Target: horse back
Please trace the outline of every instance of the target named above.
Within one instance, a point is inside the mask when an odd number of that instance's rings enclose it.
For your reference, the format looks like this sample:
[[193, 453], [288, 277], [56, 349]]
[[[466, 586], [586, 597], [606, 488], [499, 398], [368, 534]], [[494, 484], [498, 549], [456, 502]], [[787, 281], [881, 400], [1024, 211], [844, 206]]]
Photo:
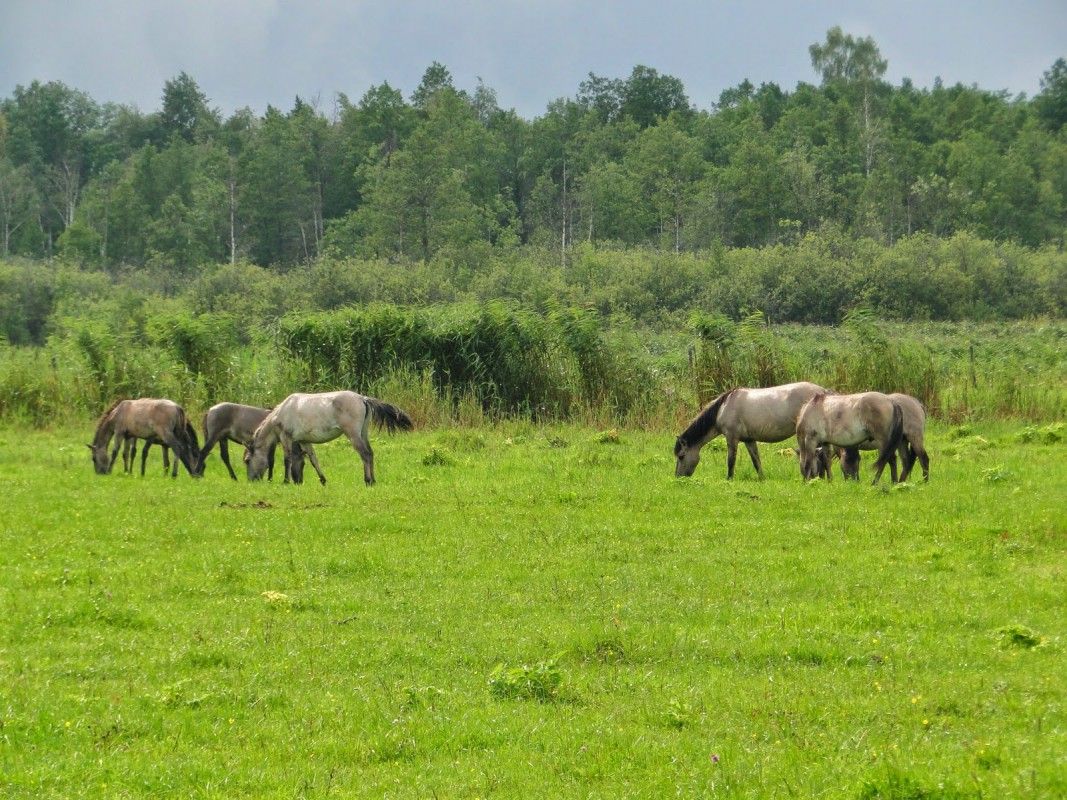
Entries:
[[794, 433], [801, 409], [815, 396], [826, 393], [824, 388], [808, 381], [770, 387], [737, 389], [727, 400], [720, 413], [720, 427], [736, 429], [743, 437], [749, 437], [762, 441], [774, 441], [786, 438]]
[[270, 412], [270, 409], [236, 403], [224, 402], [212, 406], [205, 414], [203, 423], [206, 439], [223, 435], [245, 444], [249, 443], [256, 429], [266, 418]]

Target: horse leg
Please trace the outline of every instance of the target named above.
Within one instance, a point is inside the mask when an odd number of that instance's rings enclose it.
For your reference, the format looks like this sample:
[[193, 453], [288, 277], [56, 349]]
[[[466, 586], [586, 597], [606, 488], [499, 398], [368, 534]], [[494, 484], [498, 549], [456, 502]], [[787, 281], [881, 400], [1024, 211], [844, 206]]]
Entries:
[[[204, 444], [197, 454], [198, 466], [202, 466], [210, 452], [217, 442], [220, 444], [220, 451], [222, 451], [222, 446], [221, 442], [225, 441], [225, 437], [219, 432], [212, 432], [206, 428], [206, 436]], [[232, 468], [230, 469], [231, 477], [233, 474]]]
[[[236, 474], [232, 468], [228, 451], [228, 440], [225, 436], [217, 440], [218, 442], [220, 457], [227, 469], [232, 479], [235, 481], [237, 480]], [[201, 464], [206, 456], [208, 448], [203, 449], [201, 456]]]
[[295, 444], [291, 450], [290, 462], [288, 466], [289, 473], [292, 483], [299, 485], [303, 483], [303, 470], [306, 450], [312, 448], [311, 444]]
[[136, 451], [136, 439], [131, 437], [124, 440], [122, 456], [123, 458], [123, 469], [124, 473], [132, 473], [133, 465], [135, 461]]
[[[114, 464], [118, 457], [120, 447], [122, 447], [125, 441], [125, 436], [116, 434], [114, 447], [112, 451], [108, 467], [108, 474], [112, 471]], [[124, 461], [124, 469], [125, 467], [125, 459]]]
[[874, 465], [874, 476], [872, 481], [872, 485], [878, 484], [883, 471], [887, 463], [892, 463], [891, 472], [891, 477], [895, 478], [896, 472], [896, 455], [894, 451], [887, 454], [883, 454], [886, 442], [880, 442], [876, 439], [875, 441], [880, 454]]
[[[171, 471], [171, 477], [176, 478], [178, 473], [179, 459], [175, 457]], [[164, 463], [164, 467], [165, 473], [169, 465], [168, 462], [168, 452], [165, 445], [163, 449]]]
[[142, 449], [141, 456], [141, 467], [140, 472], [142, 478], [145, 475], [147, 458], [150, 446], [150, 443], [146, 441], [146, 442]]
[[727, 439], [728, 452], [727, 461], [727, 479], [733, 479], [734, 473], [737, 450], [737, 440], [729, 437]]
[[[173, 450], [176, 458], [180, 460], [185, 466], [190, 475], [196, 477], [195, 463], [191, 463], [191, 459], [188, 449], [182, 441], [171, 430], [162, 432], [161, 441], [163, 445]], [[165, 458], [165, 472], [169, 467], [168, 459]], [[177, 464], [175, 464], [175, 477], [177, 470]]]
[[[309, 445], [302, 445], [303, 450], [319, 477], [321, 484], [325, 485], [327, 481], [325, 476], [322, 471], [318, 462], [317, 456], [313, 448]], [[292, 456], [291, 447], [286, 453], [291, 462]]]
[[369, 443], [360, 431], [359, 435], [350, 436], [350, 441], [354, 448], [359, 454], [363, 463], [365, 484], [368, 486], [375, 484], [375, 479], [373, 465], [373, 451]]
[[757, 472], [759, 479], [764, 479], [764, 474], [762, 468], [757, 445], [755, 441], [749, 440], [744, 442], [745, 444], [753, 464]]

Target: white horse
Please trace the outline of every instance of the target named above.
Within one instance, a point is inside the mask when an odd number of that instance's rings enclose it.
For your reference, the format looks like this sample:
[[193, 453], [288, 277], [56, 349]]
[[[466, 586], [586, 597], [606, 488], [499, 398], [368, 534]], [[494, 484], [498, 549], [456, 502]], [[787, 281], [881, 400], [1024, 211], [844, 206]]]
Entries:
[[676, 461], [676, 476], [691, 476], [699, 462], [701, 448], [719, 435], [725, 435], [727, 443], [727, 478], [733, 478], [738, 442], [744, 442], [759, 477], [764, 478], [756, 442], [779, 442], [795, 435], [797, 416], [801, 408], [814, 396], [827, 390], [811, 382], [799, 382], [767, 388], [738, 388], [720, 395], [705, 406], [700, 413], [677, 438], [674, 450]]
[[326, 481], [314, 450], [304, 445], [328, 442], [344, 434], [363, 460], [365, 484], [374, 484], [373, 453], [367, 435], [368, 423], [373, 419], [380, 427], [385, 426], [390, 431], [412, 429], [413, 423], [407, 414], [393, 405], [346, 390], [315, 394], [295, 393], [290, 395], [269, 413], [253, 434], [246, 465], [248, 480], [259, 480], [267, 468], [270, 449], [280, 441], [284, 450], [287, 471], [293, 462], [293, 442], [300, 443], [323, 485]]

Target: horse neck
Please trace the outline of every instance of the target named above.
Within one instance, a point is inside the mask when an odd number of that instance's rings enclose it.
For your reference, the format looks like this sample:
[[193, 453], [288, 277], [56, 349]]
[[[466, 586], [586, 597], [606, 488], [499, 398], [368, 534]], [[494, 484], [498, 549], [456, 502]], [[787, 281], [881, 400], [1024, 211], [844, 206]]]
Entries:
[[720, 415], [724, 404], [734, 392], [730, 391], [721, 395], [706, 407], [702, 411], [681, 434], [680, 438], [684, 439], [690, 446], [701, 447], [709, 441], [723, 432], [720, 426]]
[[112, 437], [115, 430], [115, 412], [113, 411], [104, 416], [99, 423], [94, 434], [93, 445], [96, 447], [106, 446]]
[[258, 449], [271, 446], [277, 443], [280, 437], [279, 426], [275, 417], [271, 414], [255, 429], [253, 436], [253, 446]]

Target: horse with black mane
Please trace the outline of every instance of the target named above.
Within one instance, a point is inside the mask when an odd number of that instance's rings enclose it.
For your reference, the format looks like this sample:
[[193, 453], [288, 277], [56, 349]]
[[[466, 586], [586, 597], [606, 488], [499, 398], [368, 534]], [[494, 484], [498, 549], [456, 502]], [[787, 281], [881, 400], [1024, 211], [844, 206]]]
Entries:
[[756, 442], [780, 442], [796, 434], [796, 419], [801, 408], [814, 396], [827, 390], [811, 382], [798, 382], [773, 387], [761, 388], [736, 388], [720, 395], [708, 403], [677, 438], [674, 449], [676, 461], [676, 477], [692, 476], [699, 461], [701, 448], [719, 435], [725, 436], [727, 444], [727, 478], [733, 478], [738, 442], [744, 442], [759, 477], [764, 477]]

